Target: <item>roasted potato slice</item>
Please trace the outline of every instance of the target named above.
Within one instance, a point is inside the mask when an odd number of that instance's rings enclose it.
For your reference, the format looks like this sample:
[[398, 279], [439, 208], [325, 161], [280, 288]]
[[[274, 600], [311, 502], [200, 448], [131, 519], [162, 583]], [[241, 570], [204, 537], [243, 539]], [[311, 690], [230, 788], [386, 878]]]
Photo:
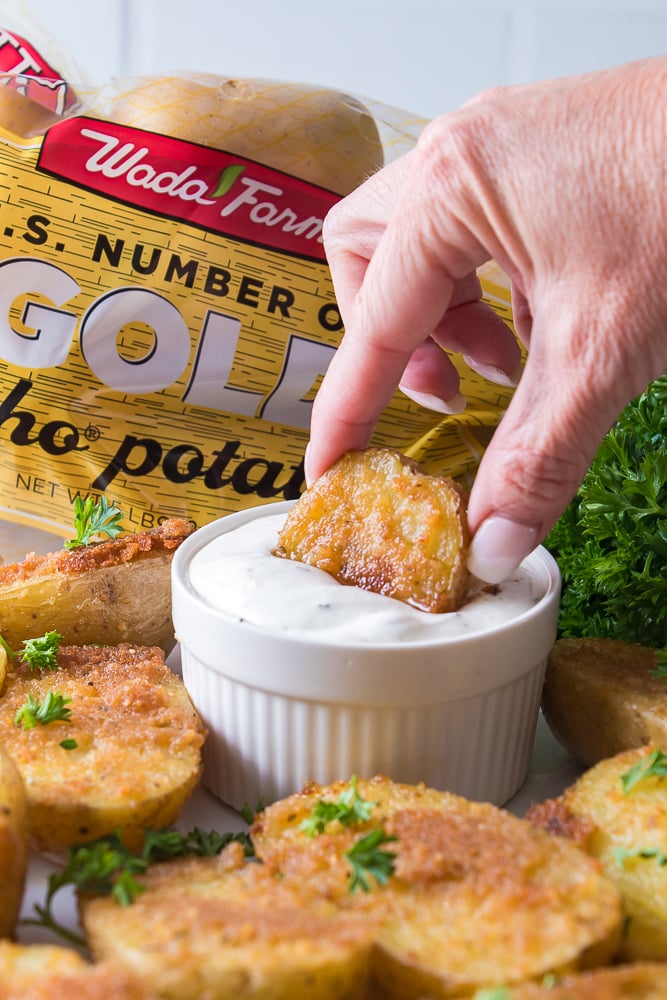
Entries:
[[[11, 756], [26, 784], [31, 836], [36, 847], [56, 850], [118, 831], [129, 848], [141, 846], [145, 827], [163, 827], [175, 821], [201, 774], [201, 748], [206, 733], [180, 678], [165, 665], [163, 651], [156, 647], [140, 647], [124, 644], [114, 647], [60, 647], [57, 669], [36, 672], [20, 662], [7, 677], [4, 696], [0, 697], [0, 742], [10, 748]], [[68, 698], [69, 721], [53, 721], [28, 728], [16, 723], [17, 714], [30, 698], [42, 705], [50, 691]], [[74, 741], [74, 747], [62, 746], [62, 740]]]
[[466, 565], [469, 539], [463, 491], [452, 479], [425, 474], [416, 463], [390, 448], [371, 448], [346, 453], [295, 502], [279, 535], [274, 555], [311, 564], [345, 583], [401, 600], [428, 612], [449, 612], [461, 606], [469, 591], [470, 580]]
[[9, 756], [0, 744], [0, 938], [13, 936], [22, 901], [28, 864], [28, 849], [29, 839], [28, 814], [26, 793], [21, 775]]
[[384, 158], [382, 142], [374, 118], [367, 108], [354, 98], [329, 89], [294, 83], [257, 79], [232, 79], [206, 73], [190, 73], [184, 76], [139, 78], [134, 86], [115, 100], [108, 115], [112, 119], [133, 126], [188, 140], [251, 159], [342, 195], [349, 193], [382, 165]]
[[[620, 955], [629, 960], [667, 960], [667, 794], [667, 781], [664, 776], [664, 767], [649, 767], [658, 749], [649, 746], [626, 751], [601, 761], [588, 770], [558, 798], [532, 808], [528, 815], [531, 820], [553, 831], [574, 839], [599, 863], [607, 878], [615, 884], [622, 896], [626, 918]], [[645, 770], [647, 775], [628, 785], [628, 775], [638, 775]]]
[[185, 858], [153, 866], [139, 879], [145, 888], [130, 907], [120, 907], [111, 897], [82, 898], [80, 902], [83, 925], [93, 956], [134, 972], [164, 1000], [229, 1000], [361, 1000], [365, 997], [373, 926], [359, 915], [342, 913], [332, 902], [314, 893], [307, 883], [274, 876], [265, 866], [243, 862], [241, 846], [236, 843], [215, 858]]
[[664, 680], [653, 675], [657, 665], [656, 650], [607, 638], [565, 638], [557, 641], [549, 657], [542, 696], [542, 708], [545, 719], [554, 736], [570, 753], [586, 767], [622, 751], [654, 742], [667, 751], [667, 687]]
[[155, 1000], [154, 994], [146, 990], [139, 980], [124, 970], [114, 968], [108, 964], [91, 965], [70, 948], [47, 945], [22, 945], [0, 940], [0, 1000], [65, 1000], [70, 997], [79, 1000]]
[[[301, 793], [271, 805], [255, 818], [251, 833], [256, 852], [266, 867], [288, 879], [317, 887], [344, 910], [358, 911], [379, 922], [375, 935], [372, 972], [375, 985], [388, 998], [459, 997], [502, 983], [508, 986], [609, 961], [617, 948], [621, 924], [619, 893], [580, 848], [551, 836], [507, 812], [487, 804], [470, 802], [454, 794], [416, 786], [398, 785], [385, 778], [356, 781], [356, 791], [365, 803], [375, 803], [367, 819], [354, 823], [329, 822], [324, 832], [312, 838], [302, 826], [320, 801], [334, 805], [351, 792], [350, 782], [324, 786], [310, 785]], [[388, 881], [367, 893], [349, 892], [350, 861], [346, 854], [359, 839], [375, 828], [397, 839], [386, 844], [395, 855], [395, 871]]]
[[556, 982], [549, 981], [542, 984], [526, 984], [511, 990], [499, 990], [498, 1000], [667, 1000], [667, 965], [659, 963], [631, 963], [569, 975]]
[[22, 561], [0, 566], [0, 634], [12, 648], [19, 649], [24, 640], [37, 637], [55, 629], [62, 634], [66, 643], [83, 645], [92, 643], [113, 645], [125, 642], [158, 646], [167, 652], [175, 645], [171, 613], [170, 569], [174, 552], [193, 529], [191, 522], [173, 517], [156, 528], [45, 555], [28, 554]]

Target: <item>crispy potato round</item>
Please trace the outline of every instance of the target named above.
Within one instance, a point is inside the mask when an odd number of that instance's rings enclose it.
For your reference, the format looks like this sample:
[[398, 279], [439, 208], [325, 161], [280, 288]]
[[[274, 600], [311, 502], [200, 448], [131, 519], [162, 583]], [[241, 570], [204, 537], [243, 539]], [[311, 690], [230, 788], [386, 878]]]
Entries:
[[633, 963], [589, 971], [567, 976], [557, 982], [550, 982], [543, 984], [526, 984], [503, 994], [504, 1000], [667, 1000], [667, 965], [659, 963]]
[[24, 640], [37, 637], [55, 629], [71, 644], [109, 644], [129, 643], [158, 646], [167, 652], [176, 644], [171, 616], [171, 563], [175, 550], [193, 530], [192, 522], [173, 517], [156, 528], [45, 555], [28, 554], [21, 562], [0, 565], [0, 635], [17, 651]]
[[614, 883], [621, 894], [627, 919], [620, 954], [630, 960], [667, 960], [667, 800], [667, 781], [664, 776], [653, 771], [628, 786], [628, 774], [638, 775], [649, 766], [657, 749], [649, 746], [626, 751], [601, 761], [588, 770], [557, 799], [530, 810], [529, 816], [534, 821], [566, 836], [574, 836], [587, 852], [599, 862], [608, 879]]
[[125, 124], [198, 143], [251, 159], [342, 195], [349, 193], [383, 164], [383, 147], [375, 121], [368, 109], [356, 99], [332, 90], [300, 84], [257, 79], [232, 79], [205, 73], [190, 73], [186, 76], [142, 77], [132, 89], [120, 95], [111, 107], [109, 118]]
[[[180, 678], [165, 665], [163, 651], [156, 647], [137, 647], [126, 644], [114, 647], [66, 646], [58, 651], [58, 669], [36, 672], [20, 662], [8, 676], [4, 694], [0, 699], [0, 741], [11, 749], [11, 756], [26, 785], [32, 842], [41, 849], [57, 850], [118, 831], [129, 848], [140, 847], [146, 827], [162, 827], [174, 822], [199, 779], [205, 730]], [[71, 713], [69, 721], [54, 721], [25, 728], [15, 718], [30, 696], [41, 705], [51, 691], [70, 699], [66, 707]], [[75, 747], [62, 746], [62, 740], [75, 740]]]
[[47, 945], [22, 945], [0, 940], [0, 1000], [64, 1000], [69, 997], [78, 1000], [155, 1000], [153, 993], [146, 990], [140, 981], [126, 971], [114, 968], [108, 964], [91, 965], [72, 949], [63, 947]]
[[0, 743], [0, 938], [13, 936], [22, 901], [28, 864], [28, 850], [29, 838], [28, 813], [26, 793], [21, 775]]
[[574, 757], [587, 767], [624, 750], [654, 742], [667, 751], [667, 687], [664, 680], [653, 675], [657, 665], [656, 651], [643, 646], [605, 638], [566, 638], [557, 640], [549, 657], [542, 696], [542, 708], [545, 719], [554, 736]]
[[290, 509], [273, 554], [313, 565], [345, 583], [401, 600], [429, 612], [446, 612], [458, 609], [469, 593], [470, 579], [466, 566], [469, 539], [463, 490], [452, 479], [425, 474], [418, 464], [391, 449], [378, 447], [348, 452], [302, 495]]
[[316, 896], [305, 882], [275, 877], [265, 866], [243, 863], [241, 845], [234, 845], [217, 858], [182, 858], [152, 867], [140, 880], [145, 888], [130, 907], [122, 907], [108, 897], [80, 899], [83, 925], [93, 956], [134, 972], [164, 1000], [229, 1000], [361, 1000], [365, 997], [373, 926], [359, 915], [342, 913], [331, 901]]
[[[501, 983], [508, 985], [604, 963], [615, 954], [622, 924], [619, 894], [583, 851], [496, 807], [419, 786], [398, 785], [385, 778], [357, 781], [357, 792], [365, 802], [376, 803], [366, 821], [346, 825], [334, 820], [319, 836], [312, 837], [301, 827], [318, 802], [334, 803], [351, 791], [350, 783], [340, 782], [327, 786], [310, 785], [301, 793], [271, 805], [256, 817], [251, 832], [256, 851], [268, 868], [286, 878], [310, 885], [343, 908], [361, 912], [378, 921], [372, 969], [375, 984], [391, 998], [458, 997]], [[395, 872], [385, 885], [373, 886], [369, 893], [349, 893], [350, 862], [346, 854], [360, 837], [379, 827], [395, 839], [385, 846], [395, 854]]]

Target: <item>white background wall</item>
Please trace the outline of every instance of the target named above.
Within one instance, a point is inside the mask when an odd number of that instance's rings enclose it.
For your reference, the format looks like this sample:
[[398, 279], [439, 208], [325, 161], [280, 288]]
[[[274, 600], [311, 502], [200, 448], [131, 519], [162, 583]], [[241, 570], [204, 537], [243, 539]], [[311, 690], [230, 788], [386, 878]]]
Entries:
[[528, 81], [604, 67], [667, 51], [667, 0], [97, 0], [26, 0], [26, 7], [73, 53], [87, 80], [97, 85], [114, 75], [196, 69], [241, 76], [260, 76], [330, 85], [429, 117], [453, 108], [485, 87]]

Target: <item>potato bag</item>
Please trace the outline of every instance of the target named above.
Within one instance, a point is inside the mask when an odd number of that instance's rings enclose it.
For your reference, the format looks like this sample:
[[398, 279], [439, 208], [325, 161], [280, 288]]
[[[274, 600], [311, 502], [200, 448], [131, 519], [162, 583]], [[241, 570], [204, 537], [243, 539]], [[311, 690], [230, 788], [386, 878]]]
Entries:
[[[0, 213], [0, 503], [7, 519], [68, 536], [73, 498], [104, 495], [124, 511], [129, 528], [146, 529], [173, 515], [187, 517], [197, 525], [246, 506], [297, 497], [304, 488], [303, 462], [313, 398], [343, 333], [322, 243], [322, 221], [330, 208], [380, 166], [410, 149], [425, 122], [412, 114], [371, 100], [303, 83], [229, 78], [193, 72], [109, 81], [97, 87], [70, 77], [25, 37], [6, 29], [0, 36]], [[455, 417], [430, 412], [396, 392], [382, 416], [373, 443], [395, 448], [433, 471], [465, 480], [472, 472], [512, 392], [473, 374], [461, 361], [462, 389], [468, 400], [467, 412]], [[503, 275], [492, 265], [481, 273], [486, 299], [510, 323], [509, 289]]]

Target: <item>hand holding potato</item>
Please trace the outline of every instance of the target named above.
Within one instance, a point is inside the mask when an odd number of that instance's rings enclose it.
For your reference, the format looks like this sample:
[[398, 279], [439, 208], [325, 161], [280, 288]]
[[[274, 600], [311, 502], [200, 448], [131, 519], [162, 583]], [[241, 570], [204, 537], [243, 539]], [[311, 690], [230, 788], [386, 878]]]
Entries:
[[658, 197], [667, 150], [667, 58], [658, 58], [595, 74], [491, 92], [426, 126], [414, 150], [377, 174], [330, 212], [324, 227], [325, 244], [346, 332], [314, 403], [307, 473], [312, 482], [346, 450], [366, 447], [379, 415], [399, 382], [407, 394], [447, 414], [461, 409], [457, 376], [445, 352], [459, 352], [472, 368], [508, 385], [517, 378], [518, 350], [481, 303], [473, 272], [484, 262], [494, 257], [513, 282], [515, 324], [529, 351], [526, 367], [507, 411], [483, 458], [470, 497], [469, 518], [473, 537], [469, 565], [474, 575], [495, 584], [507, 576], [553, 525], [580, 482], [600, 441], [623, 406], [667, 367], [667, 203]]

